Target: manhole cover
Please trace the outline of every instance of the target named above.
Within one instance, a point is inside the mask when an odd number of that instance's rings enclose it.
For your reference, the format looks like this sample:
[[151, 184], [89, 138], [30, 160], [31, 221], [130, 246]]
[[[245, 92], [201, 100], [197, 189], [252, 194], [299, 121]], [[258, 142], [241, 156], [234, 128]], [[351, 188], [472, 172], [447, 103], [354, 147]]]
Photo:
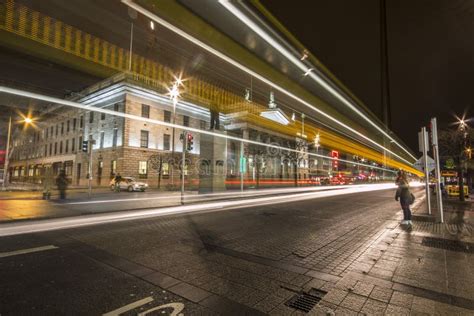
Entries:
[[422, 241], [422, 245], [424, 246], [442, 249], [459, 252], [470, 253], [474, 253], [474, 243], [462, 242], [462, 241], [430, 237], [424, 237]]
[[313, 290], [309, 293], [301, 293], [297, 294], [291, 298], [286, 302], [286, 305], [293, 308], [307, 313], [312, 310], [312, 309], [323, 297], [327, 293], [322, 291], [317, 290]]

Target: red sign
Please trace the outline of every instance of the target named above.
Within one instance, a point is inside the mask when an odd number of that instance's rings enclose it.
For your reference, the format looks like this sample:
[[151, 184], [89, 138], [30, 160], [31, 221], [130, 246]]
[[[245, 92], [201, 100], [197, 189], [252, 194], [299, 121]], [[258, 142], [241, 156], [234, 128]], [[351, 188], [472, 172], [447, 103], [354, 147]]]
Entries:
[[331, 157], [333, 158], [332, 163], [332, 169], [337, 171], [338, 170], [338, 166], [339, 152], [334, 150], [332, 151], [331, 152]]

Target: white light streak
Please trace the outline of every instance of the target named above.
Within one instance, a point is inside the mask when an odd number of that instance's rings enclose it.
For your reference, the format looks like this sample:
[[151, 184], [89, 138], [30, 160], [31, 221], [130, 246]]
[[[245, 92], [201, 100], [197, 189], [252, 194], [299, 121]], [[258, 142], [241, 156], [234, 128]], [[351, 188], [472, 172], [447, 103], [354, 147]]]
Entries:
[[[193, 37], [185, 32], [164, 20], [130, 0], [120, 0], [125, 4], [172, 31], [197, 45], [234, 66], [251, 75], [274, 88], [287, 95], [323, 116], [348, 130], [371, 143], [375, 146], [388, 152], [402, 161], [410, 165], [412, 163], [368, 137], [319, 109], [315, 107], [306, 101], [300, 98], [269, 80], [264, 77], [245, 67], [236, 61], [230, 58], [206, 44]], [[417, 159], [410, 154], [415, 160]]]
[[311, 71], [315, 68], [309, 68], [297, 58], [289, 52], [281, 45], [276, 41], [272, 37], [253, 22], [228, 0], [219, 0], [219, 3], [225, 7], [229, 11], [242, 22], [250, 28], [283, 55], [304, 72], [304, 76], [309, 76], [344, 104], [356, 113], [380, 132], [395, 143], [400, 148], [404, 151], [411, 157], [416, 160], [416, 158], [409, 151], [396, 141], [379, 126], [375, 123], [348, 100], [319, 76]]
[[[7, 87], [3, 86], [0, 86], [0, 92], [11, 94], [58, 104], [89, 111], [93, 111], [130, 119], [138, 121], [165, 126], [173, 128], [182, 129], [183, 126], [154, 119], [146, 118], [126, 113], [100, 108], [94, 107], [71, 101], [43, 95], [35, 93]], [[298, 150], [272, 144], [269, 144], [251, 140], [222, 134], [190, 127], [186, 127], [186, 131], [210, 135], [236, 141], [277, 149], [283, 151], [301, 153]], [[355, 164], [375, 169], [383, 170], [395, 173], [396, 171], [388, 169], [341, 159], [337, 159], [339, 161]], [[336, 158], [313, 153], [307, 153], [308, 156], [312, 156], [332, 160], [336, 159]]]
[[9, 224], [2, 224], [0, 227], [0, 237], [64, 229], [68, 229], [93, 225], [104, 224], [156, 217], [175, 214], [179, 214], [197, 212], [209, 212], [227, 210], [267, 205], [296, 202], [314, 199], [358, 193], [390, 189], [396, 188], [395, 184], [369, 184], [367, 185], [357, 185], [344, 187], [344, 189], [318, 192], [312, 192], [278, 196], [262, 197], [242, 200], [222, 201], [190, 205], [159, 208], [137, 211], [116, 212], [108, 214], [99, 214], [58, 219], [43, 220], [23, 222], [17, 222]]

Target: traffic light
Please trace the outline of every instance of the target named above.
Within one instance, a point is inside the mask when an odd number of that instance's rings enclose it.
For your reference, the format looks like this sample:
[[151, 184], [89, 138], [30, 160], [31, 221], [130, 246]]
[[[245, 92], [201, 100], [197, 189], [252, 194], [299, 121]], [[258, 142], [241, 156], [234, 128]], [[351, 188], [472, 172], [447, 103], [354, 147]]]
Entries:
[[193, 149], [193, 144], [194, 146], [193, 140], [194, 138], [192, 134], [190, 133], [188, 133], [187, 136], [187, 151], [192, 151]]
[[82, 151], [84, 152], [88, 152], [88, 141], [83, 141], [82, 144]]

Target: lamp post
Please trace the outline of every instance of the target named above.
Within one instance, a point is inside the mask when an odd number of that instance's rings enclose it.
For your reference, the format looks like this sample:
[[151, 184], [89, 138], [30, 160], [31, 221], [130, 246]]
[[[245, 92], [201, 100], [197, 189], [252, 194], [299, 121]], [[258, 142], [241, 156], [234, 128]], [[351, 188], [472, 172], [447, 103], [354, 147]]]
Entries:
[[[173, 104], [173, 125], [177, 122], [176, 121], [176, 107], [179, 99], [180, 93], [179, 87], [183, 84], [180, 75], [179, 77], [175, 77], [175, 81], [172, 86], [169, 90], [169, 93], [168, 93]], [[175, 144], [175, 127], [173, 126], [172, 135], [172, 151], [173, 167], [171, 170], [171, 183], [173, 187], [174, 185], [174, 170], [175, 162], [174, 164]]]
[[11, 133], [12, 119], [10, 115], [9, 120], [7, 135], [7, 141], [5, 153], [4, 170], [3, 175], [2, 190], [4, 191], [6, 188], [6, 182], [8, 181], [9, 153], [10, 143]]
[[[9, 160], [10, 152], [10, 148], [12, 128], [12, 117], [10, 114], [9, 119], [9, 121], [7, 133], [7, 141], [5, 153], [4, 171], [3, 175], [2, 190], [6, 190], [6, 183], [9, 181], [8, 176]], [[29, 115], [25, 116], [23, 114], [19, 114], [23, 117], [21, 118], [23, 119], [18, 122], [24, 123], [26, 128], [29, 125], [33, 125], [35, 118], [34, 118]], [[26, 166], [28, 169], [28, 164]]]

